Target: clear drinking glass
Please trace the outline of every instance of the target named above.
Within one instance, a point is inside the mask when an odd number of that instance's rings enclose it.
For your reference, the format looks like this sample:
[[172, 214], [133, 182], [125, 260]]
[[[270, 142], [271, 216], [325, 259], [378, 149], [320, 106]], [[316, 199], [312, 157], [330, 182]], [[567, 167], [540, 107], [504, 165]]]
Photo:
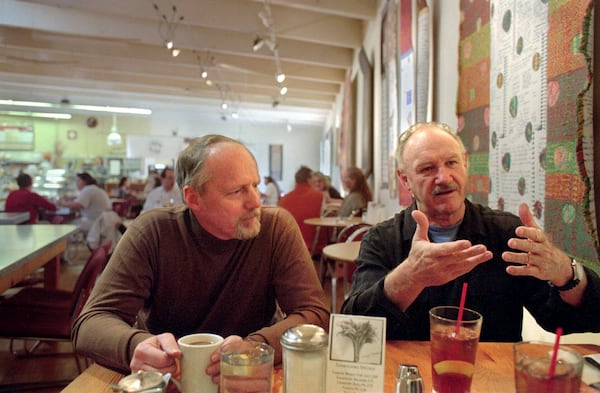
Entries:
[[515, 343], [514, 348], [515, 380], [517, 393], [535, 392], [556, 393], [577, 393], [580, 389], [583, 366], [583, 357], [575, 351], [565, 346], [559, 346], [555, 368], [554, 376], [550, 377], [549, 371], [553, 352], [554, 344], [534, 341]]
[[430, 317], [430, 334], [433, 393], [469, 393], [473, 374], [482, 321], [482, 315], [472, 310], [464, 308], [462, 318], [457, 328], [457, 321], [460, 307], [448, 306], [439, 306], [431, 309], [429, 313]]
[[274, 356], [274, 349], [268, 344], [244, 340], [231, 342], [222, 346], [220, 350], [220, 393], [248, 392], [263, 393], [271, 393], [273, 364]]

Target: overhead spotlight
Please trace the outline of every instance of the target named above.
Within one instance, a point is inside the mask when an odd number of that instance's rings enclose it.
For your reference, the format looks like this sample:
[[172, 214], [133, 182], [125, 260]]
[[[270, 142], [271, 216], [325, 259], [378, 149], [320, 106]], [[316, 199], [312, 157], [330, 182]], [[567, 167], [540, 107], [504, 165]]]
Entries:
[[171, 50], [173, 48], [174, 44], [172, 40], [169, 40], [165, 42], [165, 47], [166, 45], [167, 49]]
[[283, 86], [282, 88], [281, 86], [280, 93], [282, 96], [286, 94], [288, 90], [287, 87]]
[[278, 83], [281, 83], [285, 81], [286, 77], [284, 73], [280, 72], [281, 73], [277, 74], [276, 79]]
[[229, 107], [228, 106], [227, 103], [223, 102], [221, 106], [222, 109], [225, 110]]
[[210, 79], [206, 79], [206, 82], [205, 82], [207, 86], [212, 86], [213, 84], [213, 83]]
[[206, 79], [208, 75], [207, 71], [205, 70], [204, 69], [201, 73], [201, 77], [204, 79]]
[[171, 53], [172, 57], [176, 57], [180, 54], [181, 50], [177, 48], [173, 48], [172, 50], [171, 48]]
[[253, 52], [256, 52], [261, 49], [265, 42], [261, 37], [257, 35], [254, 40], [252, 48]]
[[239, 117], [239, 116], [238, 112], [232, 112], [231, 116], [232, 116], [233, 119], [238, 119]]
[[292, 125], [288, 122], [286, 126], [288, 132], [291, 132], [292, 130]]

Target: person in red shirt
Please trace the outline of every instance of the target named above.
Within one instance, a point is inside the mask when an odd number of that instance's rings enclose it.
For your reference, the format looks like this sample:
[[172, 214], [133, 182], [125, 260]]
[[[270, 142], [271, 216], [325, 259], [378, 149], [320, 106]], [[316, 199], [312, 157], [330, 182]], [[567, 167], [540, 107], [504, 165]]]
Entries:
[[32, 185], [32, 180], [31, 176], [25, 173], [20, 173], [16, 179], [19, 189], [9, 193], [5, 205], [5, 212], [29, 212], [30, 218], [27, 224], [36, 224], [38, 221], [38, 209], [43, 209], [52, 211], [56, 211], [56, 206], [44, 197], [36, 193], [31, 191]]
[[[312, 169], [302, 165], [295, 175], [295, 188], [280, 199], [279, 206], [289, 211], [296, 221], [300, 229], [303, 238], [309, 251], [311, 251], [312, 246], [316, 233], [316, 227], [305, 223], [304, 220], [309, 218], [320, 217], [323, 200], [323, 193], [313, 188], [309, 183], [312, 176]], [[327, 236], [326, 231], [320, 231], [320, 236], [314, 253], [319, 254], [322, 249], [327, 243]]]

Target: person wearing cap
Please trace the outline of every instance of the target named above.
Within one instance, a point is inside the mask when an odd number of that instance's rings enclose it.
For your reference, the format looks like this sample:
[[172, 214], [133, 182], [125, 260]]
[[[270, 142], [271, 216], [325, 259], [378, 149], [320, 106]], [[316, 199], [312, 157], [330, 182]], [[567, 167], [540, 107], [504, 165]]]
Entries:
[[557, 248], [537, 225], [527, 205], [519, 206], [519, 216], [473, 203], [466, 199], [467, 173], [467, 153], [458, 135], [446, 125], [438, 123], [420, 123], [414, 125], [399, 137], [396, 153], [398, 180], [411, 191], [414, 201], [412, 205], [390, 219], [373, 227], [363, 238], [356, 264], [351, 293], [341, 309], [345, 313], [387, 317], [387, 339], [429, 340], [429, 309], [441, 305], [459, 305], [463, 283], [468, 283], [465, 306], [483, 315], [481, 341], [522, 341], [523, 306], [529, 311], [541, 327], [553, 333], [559, 325], [566, 332], [600, 332], [600, 279], [596, 273]]

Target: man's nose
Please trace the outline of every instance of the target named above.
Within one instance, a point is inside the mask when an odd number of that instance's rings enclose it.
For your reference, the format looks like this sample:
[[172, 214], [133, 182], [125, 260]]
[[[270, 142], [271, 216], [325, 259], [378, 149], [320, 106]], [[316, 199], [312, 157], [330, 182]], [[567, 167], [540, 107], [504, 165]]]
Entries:
[[252, 188], [252, 190], [249, 194], [248, 201], [249, 208], [253, 209], [261, 206], [260, 191], [256, 188]]
[[438, 169], [436, 177], [436, 182], [439, 183], [445, 183], [451, 180], [451, 176], [450, 171], [448, 168], [442, 166]]

